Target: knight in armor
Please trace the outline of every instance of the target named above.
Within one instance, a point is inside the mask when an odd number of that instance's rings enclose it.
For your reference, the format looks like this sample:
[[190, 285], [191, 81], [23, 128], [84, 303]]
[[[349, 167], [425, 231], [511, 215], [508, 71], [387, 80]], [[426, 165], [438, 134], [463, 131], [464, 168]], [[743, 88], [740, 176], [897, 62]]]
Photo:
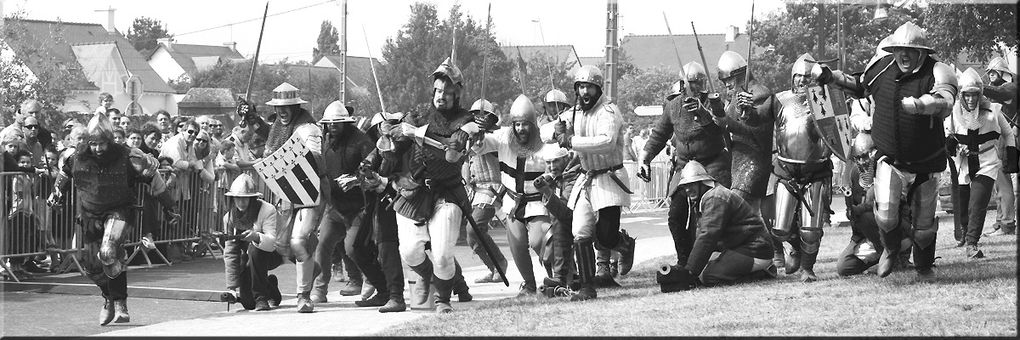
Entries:
[[[991, 107], [998, 107], [1007, 119], [1015, 136], [1018, 135], [1017, 125], [1018, 121], [1017, 114], [1017, 103], [1015, 99], [1017, 90], [1014, 73], [1008, 67], [1004, 59], [997, 57], [990, 61], [986, 72], [989, 82], [984, 85], [983, 94], [991, 103]], [[987, 236], [1016, 235], [1016, 220], [1017, 204], [1020, 203], [1017, 184], [1016, 175], [1002, 173], [997, 176], [995, 185], [1000, 197], [997, 206], [997, 218], [993, 230], [986, 234]]]
[[[836, 271], [839, 276], [849, 276], [863, 273], [878, 263], [879, 256], [884, 250], [878, 233], [879, 229], [875, 217], [873, 208], [874, 204], [873, 176], [875, 165], [875, 149], [870, 133], [860, 132], [854, 139], [851, 151], [852, 164], [846, 171], [850, 171], [850, 179], [849, 184], [852, 193], [845, 197], [847, 217], [850, 223], [851, 229], [850, 242], [836, 260]], [[851, 165], [849, 158], [847, 163]]]
[[[505, 271], [508, 265], [506, 259], [488, 232], [488, 226], [496, 214], [496, 201], [504, 187], [500, 182], [500, 163], [495, 152], [480, 153], [472, 149], [464, 166], [462, 175], [466, 182], [472, 208], [471, 214], [480, 229], [477, 234], [472, 227], [467, 226], [467, 244], [489, 270], [488, 274], [476, 279], [474, 283], [491, 283], [502, 282], [497, 266], [501, 267]], [[493, 121], [490, 127], [494, 127], [498, 118], [495, 114], [494, 107], [488, 100], [480, 99], [471, 106], [471, 114], [483, 120]], [[489, 244], [488, 248], [496, 251], [492, 259], [483, 247], [482, 243]]]
[[745, 78], [748, 66], [746, 60], [734, 51], [725, 51], [718, 61], [718, 77], [725, 85], [728, 93], [722, 97], [727, 100], [724, 116], [715, 116], [717, 124], [724, 127], [731, 135], [732, 166], [731, 171], [732, 189], [758, 212], [761, 200], [765, 197], [772, 166], [773, 134], [774, 124], [779, 108], [778, 102], [770, 90], [757, 82], [752, 75], [745, 85]]
[[[1017, 173], [1017, 150], [1013, 133], [1006, 117], [983, 96], [983, 82], [979, 73], [972, 68], [968, 68], [959, 78], [959, 97], [945, 123], [949, 136], [947, 143], [956, 156], [955, 162], [959, 165], [958, 191], [960, 196], [961, 207], [954, 207], [954, 213], [962, 216], [966, 253], [969, 258], [981, 258], [985, 256], [978, 246], [985, 219], [986, 209], [991, 196], [995, 178], [1001, 172], [1008, 174]], [[1005, 163], [999, 157], [1000, 152], [1007, 155]], [[1006, 146], [1004, 151], [1000, 151], [1001, 145]], [[1012, 191], [1012, 185], [1005, 189]]]
[[[686, 266], [695, 236], [696, 226], [690, 218], [690, 207], [686, 196], [678, 190], [680, 177], [678, 173], [690, 161], [695, 160], [704, 165], [709, 173], [719, 184], [729, 187], [731, 183], [731, 157], [726, 148], [724, 137], [725, 131], [711, 117], [724, 114], [721, 101], [716, 93], [709, 93], [706, 84], [708, 76], [703, 66], [693, 61], [685, 65], [681, 76], [686, 76], [667, 98], [663, 108], [663, 113], [651, 131], [651, 135], [638, 157], [639, 165], [638, 177], [647, 182], [651, 180], [651, 162], [670, 140], [675, 148], [673, 156], [673, 167], [666, 195], [670, 200], [667, 224], [672, 235], [677, 257], [677, 266]], [[712, 113], [713, 102], [717, 111]]]
[[[281, 255], [292, 258], [296, 264], [297, 308], [298, 313], [311, 313], [315, 309], [310, 296], [317, 269], [313, 256], [318, 242], [316, 232], [322, 215], [321, 198], [320, 194], [313, 204], [295, 204], [281, 200], [278, 204], [279, 218], [277, 240], [277, 250]], [[273, 90], [273, 99], [265, 104], [274, 108], [277, 119], [270, 129], [265, 147], [264, 156], [268, 156], [279, 149], [291, 138], [296, 138], [307, 148], [318, 164], [322, 164], [323, 137], [322, 131], [309, 112], [299, 105], [307, 103], [299, 97], [299, 90], [288, 83], [284, 83]], [[318, 177], [310, 180], [320, 180]]]
[[700, 163], [692, 160], [681, 170], [679, 183], [682, 194], [691, 200], [692, 214], [697, 220], [697, 235], [689, 260], [685, 266], [674, 266], [671, 270], [672, 274], [665, 282], [679, 286], [681, 290], [687, 290], [702, 286], [714, 286], [776, 277], [776, 269], [772, 262], [772, 239], [759, 213], [735, 192], [717, 183]]
[[512, 104], [509, 116], [511, 125], [485, 135], [474, 151], [480, 154], [494, 153], [498, 157], [501, 184], [507, 189], [502, 201], [502, 208], [505, 215], [511, 253], [524, 280], [519, 290], [519, 296], [536, 294], [538, 288], [528, 248], [534, 250], [546, 270], [548, 276], [552, 278], [552, 224], [548, 211], [542, 203], [542, 194], [535, 188], [534, 181], [545, 171], [545, 164], [538, 154], [544, 145], [539, 136], [537, 117], [538, 113], [530, 99], [524, 95], [519, 95]]
[[878, 153], [874, 188], [876, 201], [875, 210], [884, 249], [879, 262], [877, 272], [882, 277], [889, 275], [898, 261], [896, 254], [900, 252], [900, 241], [907, 235], [912, 235], [914, 265], [919, 277], [924, 280], [934, 280], [935, 243], [937, 232], [937, 224], [935, 219], [937, 176], [946, 169], [945, 140], [943, 121], [951, 112], [957, 90], [953, 68], [931, 57], [935, 51], [927, 46], [926, 31], [909, 22], [900, 26], [891, 36], [889, 45], [883, 49], [892, 53], [873, 63], [860, 76], [852, 76], [840, 71], [832, 71], [827, 65], [817, 64], [812, 68], [812, 75], [820, 84], [832, 84], [857, 99], [871, 95], [874, 103], [872, 134]]
[[832, 152], [825, 144], [812, 114], [807, 89], [813, 82], [810, 74], [812, 55], [805, 53], [798, 58], [791, 71], [792, 88], [776, 95], [780, 110], [775, 123], [775, 140], [778, 151], [773, 171], [778, 178], [775, 201], [775, 222], [772, 232], [778, 240], [790, 243], [791, 249], [786, 255], [786, 274], [793, 274], [800, 269], [802, 282], [812, 282], [818, 280], [813, 270], [823, 234], [823, 227], [829, 220], [828, 209], [832, 194], [831, 185], [833, 164], [830, 158]]
[[574, 105], [568, 101], [566, 96], [561, 90], [553, 89], [546, 93], [544, 98], [542, 115], [538, 119], [539, 126], [541, 126], [543, 141], [549, 144], [553, 131], [554, 125], [548, 125], [548, 124], [559, 120], [562, 115], [568, 112]]
[[[459, 105], [463, 86], [461, 72], [448, 57], [433, 73], [433, 110], [425, 113], [405, 115], [396, 127], [384, 122], [380, 130], [395, 139], [394, 153], [399, 157], [401, 166], [394, 186], [399, 194], [394, 203], [401, 255], [405, 263], [422, 278], [425, 287], [432, 286], [435, 291], [434, 300], [436, 313], [449, 313], [453, 311], [449, 301], [456, 285], [458, 290], [466, 290], [466, 284], [454, 278], [461, 277], [461, 268], [456, 262], [453, 252], [464, 212], [470, 209], [461, 173], [465, 151], [470, 134], [478, 133], [480, 129], [470, 113]], [[431, 244], [431, 259], [425, 253], [426, 242]], [[462, 301], [465, 295], [458, 294]]]
[[47, 202], [51, 207], [60, 204], [73, 179], [84, 247], [82, 266], [86, 274], [101, 290], [105, 301], [100, 313], [100, 325], [131, 322], [126, 303], [127, 293], [127, 255], [123, 246], [124, 238], [131, 227], [127, 221], [133, 221], [137, 184], [148, 184], [149, 195], [158, 199], [170, 224], [177, 223], [180, 217], [176, 212], [176, 204], [166, 189], [166, 184], [156, 170], [159, 162], [140, 151], [113, 142], [113, 127], [108, 117], [103, 112], [94, 115], [87, 125], [84, 140], [64, 163], [55, 181], [54, 189]]
[[597, 67], [585, 65], [576, 72], [574, 79], [574, 89], [578, 104], [570, 114], [570, 122], [558, 122], [553, 137], [561, 147], [571, 149], [577, 153], [584, 173], [577, 180], [567, 204], [573, 211], [572, 224], [575, 254], [579, 268], [581, 288], [571, 296], [571, 301], [581, 301], [596, 298], [597, 294], [594, 288], [595, 262], [594, 246], [604, 249], [619, 251], [621, 255], [620, 274], [627, 274], [633, 264], [635, 242], [620, 228], [620, 216], [623, 207], [629, 206], [631, 190], [627, 186], [629, 176], [623, 166], [623, 120], [621, 112], [602, 92], [604, 81], [603, 75]]

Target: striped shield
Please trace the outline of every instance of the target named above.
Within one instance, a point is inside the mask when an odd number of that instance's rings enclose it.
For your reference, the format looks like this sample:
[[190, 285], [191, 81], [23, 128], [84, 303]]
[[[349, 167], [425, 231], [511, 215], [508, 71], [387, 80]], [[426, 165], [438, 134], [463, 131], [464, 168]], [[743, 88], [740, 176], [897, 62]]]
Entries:
[[293, 137], [276, 151], [253, 165], [255, 169], [261, 176], [269, 189], [277, 196], [296, 205], [314, 205], [319, 197], [320, 189], [318, 170], [318, 165], [309, 149], [300, 142], [298, 138]]

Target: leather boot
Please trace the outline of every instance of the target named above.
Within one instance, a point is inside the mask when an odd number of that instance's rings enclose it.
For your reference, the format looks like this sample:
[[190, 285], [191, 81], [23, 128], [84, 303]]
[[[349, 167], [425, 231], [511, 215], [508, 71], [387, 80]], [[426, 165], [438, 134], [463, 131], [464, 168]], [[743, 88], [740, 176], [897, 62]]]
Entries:
[[350, 277], [346, 283], [345, 287], [340, 290], [339, 293], [342, 296], [352, 296], [361, 294], [363, 287], [363, 280], [360, 275], [355, 277]]
[[[774, 250], [773, 263], [776, 268], [785, 268], [786, 264], [785, 259], [785, 249], [782, 241], [777, 238], [773, 236], [772, 238]], [[686, 267], [686, 257], [682, 266], [678, 263], [678, 267]]]
[[799, 235], [793, 235], [788, 242], [789, 242], [790, 246], [789, 252], [785, 253], [785, 273], [788, 275], [795, 273], [801, 268], [801, 257], [802, 259], [801, 241]]
[[407, 306], [402, 295], [397, 298], [391, 297], [386, 303], [386, 304], [379, 308], [379, 312], [381, 313], [398, 312], [402, 312], [406, 310]]
[[437, 314], [453, 313], [453, 309], [450, 304], [450, 300], [453, 292], [454, 280], [443, 280], [433, 276], [432, 281], [435, 288], [434, 303], [435, 301], [435, 310]]
[[624, 275], [628, 274], [632, 268], [633, 264], [636, 247], [636, 239], [630, 236], [625, 229], [621, 229], [620, 231], [618, 244], [614, 250], [620, 254], [619, 265], [619, 274]]
[[126, 304], [126, 299], [119, 300], [114, 300], [114, 307], [115, 313], [113, 323], [126, 323], [130, 322], [130, 316]]
[[884, 249], [879, 259], [879, 262], [876, 270], [879, 277], [885, 277], [892, 273], [895, 268], [896, 270], [898, 259], [898, 254], [900, 253], [902, 236], [902, 229], [898, 227], [888, 232], [879, 230]]
[[462, 269], [458, 262], [455, 259], [455, 274], [453, 279], [453, 293], [457, 295], [459, 302], [469, 302], [473, 300], [473, 296], [469, 292], [469, 288], [464, 277], [462, 273]]
[[114, 319], [115, 315], [115, 310], [114, 301], [109, 299], [105, 299], [104, 304], [100, 312], [99, 317], [99, 321], [100, 325], [106, 325], [110, 323]]
[[913, 257], [918, 279], [927, 282], [931, 282], [935, 280], [936, 276], [932, 268], [934, 263], [935, 255], [935, 245], [934, 242], [926, 248], [919, 248], [915, 243], [913, 247]]
[[801, 261], [800, 265], [801, 269], [801, 281], [807, 283], [817, 281], [817, 277], [813, 271], [813, 267], [816, 261], [818, 253], [809, 253], [803, 252], [801, 255]]
[[427, 259], [421, 264], [409, 267], [422, 278], [416, 282], [416, 283], [412, 289], [412, 297], [411, 304], [414, 306], [418, 306], [427, 305], [430, 300], [430, 293], [433, 274], [433, 263]]
[[576, 243], [574, 249], [579, 271], [580, 288], [570, 296], [570, 301], [583, 301], [597, 298], [597, 294], [594, 288], [595, 260], [595, 254], [593, 244], [594, 243], [590, 241]]

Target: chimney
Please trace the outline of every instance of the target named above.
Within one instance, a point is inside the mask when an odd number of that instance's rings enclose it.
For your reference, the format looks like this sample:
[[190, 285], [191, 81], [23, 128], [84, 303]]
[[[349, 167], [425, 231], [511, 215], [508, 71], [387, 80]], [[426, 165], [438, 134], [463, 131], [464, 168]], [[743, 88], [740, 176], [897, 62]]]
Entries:
[[168, 51], [172, 51], [173, 39], [172, 37], [169, 37], [165, 38], [158, 38], [157, 40], [157, 44], [160, 45], [164, 46]]
[[223, 45], [231, 49], [231, 50], [236, 52], [237, 51], [236, 48], [237, 43], [235, 42], [224, 42]]
[[735, 42], [735, 39], [739, 32], [739, 28], [733, 25], [729, 25], [726, 29], [725, 34], [725, 42], [727, 43], [731, 43]]
[[95, 12], [107, 12], [107, 23], [106, 28], [108, 33], [113, 34], [117, 32], [115, 26], [115, 17], [114, 13], [117, 9], [113, 9], [111, 5], [108, 9], [99, 10], [95, 10]]

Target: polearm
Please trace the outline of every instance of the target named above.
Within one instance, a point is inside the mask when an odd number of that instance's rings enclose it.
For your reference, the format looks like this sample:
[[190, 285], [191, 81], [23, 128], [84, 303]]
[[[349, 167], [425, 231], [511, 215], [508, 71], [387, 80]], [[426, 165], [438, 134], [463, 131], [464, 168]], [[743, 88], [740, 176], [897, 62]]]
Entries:
[[753, 41], [751, 29], [754, 21], [754, 1], [752, 0], [751, 14], [751, 18], [748, 27], [747, 31], [748, 37], [748, 50], [747, 65], [745, 70], [744, 85], [746, 90], [749, 86], [750, 77], [751, 73], [752, 52], [752, 43]]
[[251, 92], [252, 86], [254, 81], [255, 73], [258, 62], [265, 24], [268, 12], [268, 8], [269, 2], [267, 1], [265, 8], [261, 26], [260, 33], [257, 45], [256, 52], [251, 65], [249, 79], [247, 85], [245, 97], [245, 102], [250, 102]]
[[[692, 31], [694, 35], [696, 41], [696, 45], [698, 49], [700, 57], [702, 61], [703, 65], [707, 70], [708, 64], [704, 54], [702, 45], [700, 44], [700, 40], [698, 35], [696, 31], [695, 25], [693, 21], [691, 21]], [[714, 88], [711, 79], [711, 75], [707, 77], [708, 83], [709, 91], [714, 93]]]
[[681, 57], [678, 47], [674, 39], [665, 11], [662, 11], [663, 17], [667, 29], [668, 35], [674, 49], [680, 71], [680, 74], [684, 81], [686, 82], [687, 77], [683, 68], [684, 64]]
[[[483, 99], [485, 98], [486, 82], [486, 65], [488, 49], [484, 49], [482, 52], [482, 68], [481, 75], [480, 98]], [[491, 1], [488, 5], [486, 25], [486, 29], [485, 38], [488, 39], [490, 33], [491, 19]]]
[[363, 34], [365, 38], [366, 46], [368, 49], [369, 60], [370, 66], [377, 91], [378, 98], [380, 103], [380, 108], [381, 112], [386, 112], [377, 75], [373, 60], [372, 54], [367, 35], [364, 25], [362, 25], [363, 30]]

